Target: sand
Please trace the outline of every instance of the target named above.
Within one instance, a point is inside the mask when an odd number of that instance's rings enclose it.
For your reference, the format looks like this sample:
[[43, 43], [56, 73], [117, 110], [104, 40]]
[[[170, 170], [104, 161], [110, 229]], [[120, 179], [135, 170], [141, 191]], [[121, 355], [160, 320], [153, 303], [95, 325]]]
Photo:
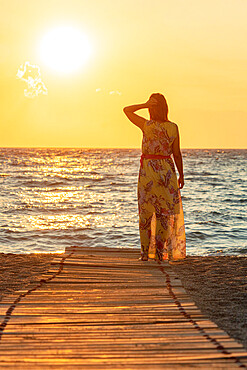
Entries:
[[9, 254], [0, 253], [0, 301], [4, 295], [5, 296], [17, 290], [25, 288], [32, 280], [32, 282], [40, 279], [43, 273], [49, 270], [50, 264], [53, 258], [59, 254], [15, 254], [7, 253]]
[[[172, 267], [181, 279], [184, 286], [202, 312], [204, 313], [222, 329], [235, 339], [241, 343], [247, 348], [247, 257], [221, 257], [187, 257], [185, 261], [172, 264]], [[49, 270], [51, 260], [58, 254], [6, 254], [0, 253], [0, 299], [16, 290], [25, 288], [29, 283], [40, 279], [43, 273]]]
[[171, 266], [180, 278], [185, 288], [201, 311], [205, 314], [222, 329], [235, 339], [241, 343], [247, 348], [247, 257], [219, 256], [221, 257], [187, 257], [184, 262], [179, 262]]

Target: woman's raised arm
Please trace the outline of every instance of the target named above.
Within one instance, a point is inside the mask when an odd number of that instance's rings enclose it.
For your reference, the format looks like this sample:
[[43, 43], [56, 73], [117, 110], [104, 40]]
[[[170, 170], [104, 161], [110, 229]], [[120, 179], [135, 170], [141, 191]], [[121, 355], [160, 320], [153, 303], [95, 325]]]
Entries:
[[131, 122], [137, 126], [142, 130], [143, 130], [146, 119], [133, 112], [136, 112], [138, 110], [147, 108], [147, 109], [151, 107], [152, 106], [157, 104], [157, 102], [155, 98], [150, 98], [146, 103], [138, 104], [125, 107], [123, 110], [126, 115]]

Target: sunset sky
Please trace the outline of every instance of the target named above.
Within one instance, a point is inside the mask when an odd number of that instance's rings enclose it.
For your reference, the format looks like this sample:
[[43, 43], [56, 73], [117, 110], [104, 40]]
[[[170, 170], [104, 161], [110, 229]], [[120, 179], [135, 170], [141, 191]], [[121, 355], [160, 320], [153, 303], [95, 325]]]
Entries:
[[[0, 0], [1, 100], [0, 112], [1, 124], [0, 147], [121, 147], [125, 148], [140, 147], [141, 131], [128, 121], [122, 112], [123, 106], [146, 101], [151, 93], [160, 92], [166, 96], [169, 107], [169, 119], [179, 124], [182, 148], [246, 148], [247, 126], [247, 41], [247, 0], [86, 0]], [[81, 50], [79, 42], [74, 44], [75, 60], [79, 60], [79, 67], [64, 71], [59, 70], [59, 62], [50, 61], [50, 67], [44, 60], [46, 56], [49, 60], [48, 46], [42, 51], [41, 43], [45, 36], [58, 27], [69, 27], [87, 40], [88, 48]], [[24, 95], [27, 83], [16, 77], [17, 71], [27, 61], [40, 67], [42, 80], [48, 91], [47, 95], [43, 94], [30, 98]], [[80, 63], [78, 51], [89, 55], [86, 61]], [[70, 52], [67, 43], [65, 54]]]

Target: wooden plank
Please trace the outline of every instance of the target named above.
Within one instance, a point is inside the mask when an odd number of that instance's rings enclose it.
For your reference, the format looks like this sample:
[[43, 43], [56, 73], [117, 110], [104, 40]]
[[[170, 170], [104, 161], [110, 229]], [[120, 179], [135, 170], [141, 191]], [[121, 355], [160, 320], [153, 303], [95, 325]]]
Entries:
[[[203, 315], [185, 291], [180, 280], [166, 262], [162, 265], [169, 277], [173, 295], [166, 285], [166, 276], [162, 272], [159, 265], [153, 261], [145, 263], [138, 261], [139, 252], [129, 249], [120, 250], [103, 248], [73, 248], [67, 248], [67, 254], [54, 260], [50, 270], [42, 277], [43, 281], [41, 286], [35, 288], [36, 281], [31, 286], [35, 289], [28, 294], [26, 289], [4, 299], [0, 305], [0, 318], [4, 321], [6, 312], [13, 302], [21, 295], [21, 300], [17, 304], [9, 318], [2, 335], [0, 350], [0, 367], [40, 368], [47, 369], [51, 368], [120, 369], [139, 369], [188, 368], [195, 367], [206, 368], [234, 368], [247, 363], [247, 354], [242, 345], [236, 342]], [[73, 255], [68, 254], [73, 251]]]

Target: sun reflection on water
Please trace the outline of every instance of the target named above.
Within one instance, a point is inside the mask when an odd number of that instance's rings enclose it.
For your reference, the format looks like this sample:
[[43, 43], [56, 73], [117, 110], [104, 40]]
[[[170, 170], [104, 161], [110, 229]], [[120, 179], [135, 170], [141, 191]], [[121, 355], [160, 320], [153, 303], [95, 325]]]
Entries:
[[[68, 245], [126, 247], [139, 248], [137, 196], [137, 185], [140, 150], [37, 149], [0, 149], [1, 176], [0, 181], [3, 185], [0, 190], [1, 250], [8, 252], [14, 250], [24, 252], [36, 251], [45, 252], [61, 250]], [[246, 250], [246, 217], [243, 212], [243, 208], [246, 203], [245, 197], [246, 185], [246, 151], [206, 150], [187, 150], [183, 152], [186, 183], [182, 193], [185, 216], [188, 252], [195, 254], [211, 253], [215, 250]]]

